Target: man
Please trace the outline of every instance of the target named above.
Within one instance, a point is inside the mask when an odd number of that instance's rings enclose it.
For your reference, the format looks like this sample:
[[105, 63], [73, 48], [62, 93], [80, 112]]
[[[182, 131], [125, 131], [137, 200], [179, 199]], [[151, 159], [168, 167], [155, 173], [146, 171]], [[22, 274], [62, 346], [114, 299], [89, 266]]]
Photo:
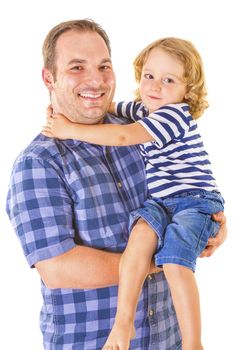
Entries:
[[[145, 169], [137, 147], [102, 147], [72, 140], [61, 141], [48, 138], [40, 134], [36, 137], [25, 151], [19, 155], [12, 172], [7, 209], [14, 228], [20, 240], [29, 265], [36, 268], [42, 280], [42, 293], [44, 302], [40, 317], [45, 349], [57, 349], [100, 350], [105, 342], [111, 328], [116, 310], [119, 261], [127, 241], [128, 223], [129, 212], [142, 204], [146, 197]], [[86, 124], [109, 123], [111, 119], [106, 113], [114, 95], [115, 79], [110, 56], [110, 45], [107, 35], [99, 25], [88, 19], [61, 23], [50, 31], [44, 43], [43, 52], [44, 59], [43, 80], [49, 91], [53, 110], [65, 114], [72, 121]], [[179, 330], [169, 291], [163, 273], [150, 274], [142, 291], [136, 315], [136, 336], [131, 343], [131, 349], [154, 350], [181, 350]], [[226, 230], [224, 224], [219, 237], [211, 242], [204, 254], [209, 256], [225, 238]], [[151, 266], [150, 273], [158, 270]]]

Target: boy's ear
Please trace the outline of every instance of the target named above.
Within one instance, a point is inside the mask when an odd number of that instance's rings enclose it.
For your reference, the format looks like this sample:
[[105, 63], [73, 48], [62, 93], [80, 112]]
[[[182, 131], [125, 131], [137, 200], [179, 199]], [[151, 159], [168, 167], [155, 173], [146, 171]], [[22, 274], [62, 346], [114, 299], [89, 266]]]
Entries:
[[190, 92], [186, 93], [188, 94], [185, 94], [184, 98], [186, 99], [184, 100], [191, 100], [192, 96]]
[[52, 73], [46, 68], [44, 67], [42, 70], [42, 77], [45, 84], [50, 92], [53, 90], [53, 85], [54, 81]]

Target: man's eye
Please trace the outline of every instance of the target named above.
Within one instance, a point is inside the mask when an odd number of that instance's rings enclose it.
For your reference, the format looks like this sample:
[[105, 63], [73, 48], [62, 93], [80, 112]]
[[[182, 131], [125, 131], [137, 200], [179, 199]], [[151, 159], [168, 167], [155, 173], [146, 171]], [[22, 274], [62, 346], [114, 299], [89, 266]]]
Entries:
[[112, 69], [111, 68], [111, 67], [107, 65], [103, 65], [105, 66], [101, 66], [101, 70], [105, 70], [104, 71]]
[[70, 69], [72, 70], [79, 71], [77, 70], [81, 70], [84, 68], [81, 66], [74, 66]]
[[152, 75], [148, 73], [144, 74], [144, 77], [147, 79], [153, 79], [153, 75]]

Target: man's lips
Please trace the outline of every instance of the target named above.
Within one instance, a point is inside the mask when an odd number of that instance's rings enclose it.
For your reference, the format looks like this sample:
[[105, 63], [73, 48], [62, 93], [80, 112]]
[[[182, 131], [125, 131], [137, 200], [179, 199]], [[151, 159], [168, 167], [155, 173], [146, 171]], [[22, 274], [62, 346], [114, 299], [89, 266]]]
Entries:
[[86, 99], [94, 99], [94, 100], [99, 98], [105, 95], [105, 93], [79, 93], [78, 95], [83, 98]]

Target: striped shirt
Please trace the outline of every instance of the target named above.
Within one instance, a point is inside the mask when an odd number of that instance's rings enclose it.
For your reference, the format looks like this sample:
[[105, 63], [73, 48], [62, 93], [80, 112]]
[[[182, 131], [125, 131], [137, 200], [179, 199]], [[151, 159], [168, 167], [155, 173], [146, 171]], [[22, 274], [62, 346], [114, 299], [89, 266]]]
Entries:
[[[126, 246], [128, 235], [128, 224], [129, 212], [141, 206], [146, 198], [147, 193], [144, 162], [137, 147], [103, 147], [73, 140], [59, 141], [39, 134], [26, 149], [18, 157], [13, 167], [7, 203], [7, 211], [28, 263], [32, 267], [36, 262], [63, 254], [77, 245], [81, 245], [116, 252], [122, 252]], [[42, 281], [41, 289], [43, 298], [43, 304], [40, 315], [40, 322], [45, 350], [100, 350], [104, 344], [113, 325], [117, 302], [117, 286], [97, 289], [48, 289]], [[143, 350], [174, 350], [181, 349], [180, 334], [169, 290], [164, 275], [160, 273], [149, 276], [142, 291], [137, 309], [135, 324], [136, 328], [136, 337], [132, 340], [130, 349]], [[111, 118], [113, 122], [120, 120]]]
[[172, 104], [166, 105], [154, 112], [149, 114], [144, 106], [141, 102], [121, 102], [116, 104], [116, 115], [126, 117], [138, 122], [148, 131], [155, 141], [140, 145], [141, 152], [145, 159], [146, 165], [146, 171], [149, 193], [152, 197], [161, 198], [168, 197], [171, 195], [176, 195], [182, 192], [191, 191], [199, 189], [203, 189], [209, 191], [218, 190], [210, 167], [210, 163], [207, 152], [205, 150], [196, 122], [189, 113], [189, 107], [186, 103]]

